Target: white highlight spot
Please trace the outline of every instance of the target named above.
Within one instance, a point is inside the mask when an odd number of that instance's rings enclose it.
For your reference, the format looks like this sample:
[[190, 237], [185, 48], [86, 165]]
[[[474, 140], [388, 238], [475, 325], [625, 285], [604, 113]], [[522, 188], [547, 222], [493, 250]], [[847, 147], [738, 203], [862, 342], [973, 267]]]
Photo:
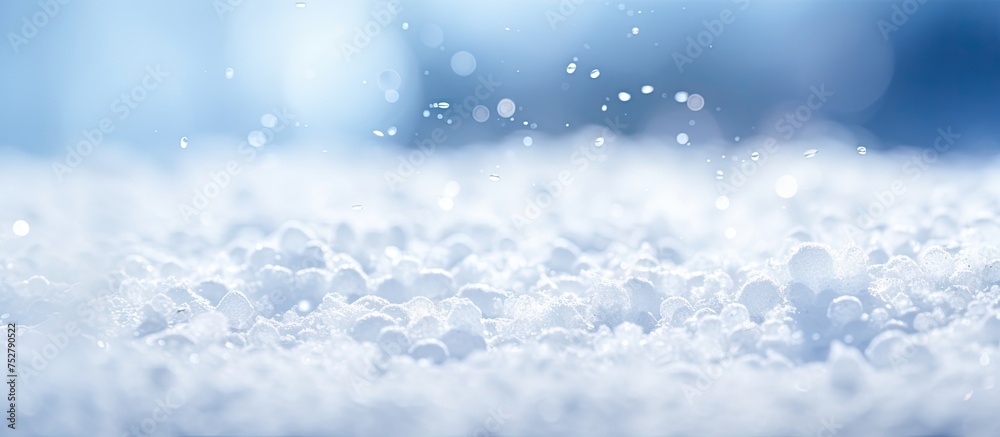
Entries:
[[619, 100], [623, 101], [621, 102], [626, 102], [630, 100], [631, 99], [631, 95], [629, 93], [625, 92], [620, 92], [618, 95]]
[[688, 96], [686, 103], [689, 109], [693, 111], [699, 111], [705, 106], [705, 101], [703, 97], [699, 94], [692, 94]]
[[715, 207], [720, 210], [726, 210], [729, 208], [730, 204], [730, 199], [726, 196], [720, 196], [716, 199], [715, 203]]
[[13, 233], [17, 236], [22, 237], [26, 236], [30, 231], [30, 227], [28, 223], [24, 220], [18, 220], [13, 223], [12, 229]]
[[680, 144], [683, 145], [688, 143], [689, 141], [689, 136], [685, 133], [681, 132], [683, 133], [679, 133], [676, 137], [676, 141]]
[[503, 118], [507, 118], [511, 117], [515, 113], [516, 107], [515, 103], [509, 98], [504, 98], [498, 102], [497, 109], [498, 115]]
[[458, 76], [467, 76], [473, 73], [477, 66], [477, 62], [474, 56], [470, 53], [466, 51], [459, 51], [454, 54], [451, 59], [451, 68]]
[[777, 195], [782, 198], [788, 199], [794, 197], [798, 190], [797, 180], [791, 175], [784, 175], [777, 180], [775, 184], [775, 190]]

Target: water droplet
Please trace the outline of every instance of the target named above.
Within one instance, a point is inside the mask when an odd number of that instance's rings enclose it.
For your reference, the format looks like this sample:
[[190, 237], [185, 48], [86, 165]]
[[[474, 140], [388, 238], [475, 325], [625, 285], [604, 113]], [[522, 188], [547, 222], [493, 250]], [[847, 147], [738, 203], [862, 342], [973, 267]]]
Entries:
[[681, 145], [686, 144], [689, 142], [689, 136], [685, 133], [681, 132], [683, 133], [679, 133], [676, 137], [676, 141]]
[[501, 177], [497, 174], [490, 174], [489, 177], [490, 180], [496, 182], [500, 181]]
[[699, 94], [690, 94], [688, 97], [686, 102], [689, 109], [693, 111], [700, 111], [704, 107], [705, 103], [704, 98]]
[[758, 160], [760, 156], [759, 152], [754, 152], [750, 154], [751, 160], [756, 161]]
[[473, 108], [472, 113], [473, 119], [478, 122], [482, 123], [488, 120], [490, 115], [490, 109], [483, 105], [478, 105]]
[[384, 137], [384, 133], [382, 131], [378, 130], [373, 130], [373, 134], [379, 137]]
[[401, 84], [401, 78], [398, 72], [388, 68], [380, 73], [377, 79], [377, 84], [381, 91], [398, 90]]
[[576, 63], [571, 63], [567, 65], [566, 72], [569, 74], [573, 74], [576, 70], [577, 66]]
[[593, 69], [590, 74], [590, 78], [595, 79], [599, 77], [600, 76], [600, 72], [599, 69]]
[[680, 91], [675, 93], [674, 98], [676, 102], [681, 103], [685, 103], [688, 99], [689, 98], [688, 93], [683, 91]]
[[390, 89], [385, 91], [384, 96], [385, 100], [390, 103], [394, 103], [398, 101], [400, 97], [400, 96], [397, 90], [393, 89]]
[[631, 95], [629, 93], [625, 92], [620, 92], [618, 95], [619, 100], [623, 101], [621, 102], [626, 102], [630, 100], [631, 99]]
[[397, 128], [394, 126], [392, 126], [387, 129], [387, 134], [390, 136], [394, 136], [397, 132]]
[[226, 68], [225, 73], [226, 80], [227, 79], [232, 79], [234, 76], [234, 69], [230, 67], [231, 68]]
[[605, 144], [605, 140], [604, 137], [598, 137], [595, 141], [594, 143], [595, 147], [601, 147]]
[[533, 142], [533, 141], [532, 137], [528, 136], [525, 136], [523, 139], [523, 144], [528, 147], [532, 146]]
[[364, 206], [361, 204], [354, 204], [356, 205], [352, 205], [352, 210], [356, 211], [360, 211], [363, 210]]
[[471, 74], [476, 70], [477, 62], [474, 56], [470, 53], [466, 51], [459, 51], [454, 54], [451, 59], [451, 67], [453, 71], [456, 74], [463, 77]]
[[857, 146], [857, 153], [860, 155], [866, 155], [867, 151], [867, 148], [863, 146], [859, 146], [858, 148]]
[[274, 128], [277, 124], [278, 120], [276, 116], [270, 113], [265, 113], [267, 114], [262, 115], [260, 121], [263, 126], [269, 128]]
[[188, 138], [185, 136], [184, 136], [180, 138], [180, 146], [182, 149], [186, 149], [189, 143]]
[[261, 131], [255, 130], [248, 133], [248, 143], [252, 146], [258, 148], [264, 146], [267, 141], [266, 135]]
[[12, 229], [13, 233], [17, 236], [22, 237], [26, 236], [30, 231], [30, 227], [28, 223], [24, 220], [18, 220], [13, 223]]
[[509, 98], [504, 98], [498, 102], [497, 107], [497, 111], [498, 115], [502, 118], [507, 118], [511, 117], [515, 113], [516, 107], [515, 103]]
[[637, 27], [633, 27], [631, 31], [631, 32], [633, 35], [637, 35], [639, 32], [639, 28]]

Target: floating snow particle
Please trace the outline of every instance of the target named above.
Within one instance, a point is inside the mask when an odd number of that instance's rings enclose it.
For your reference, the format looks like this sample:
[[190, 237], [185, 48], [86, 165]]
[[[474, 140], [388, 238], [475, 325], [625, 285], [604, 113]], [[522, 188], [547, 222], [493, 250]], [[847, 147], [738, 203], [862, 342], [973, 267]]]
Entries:
[[809, 159], [814, 157], [818, 154], [818, 150], [816, 149], [807, 149], [803, 154], [804, 158]]
[[516, 107], [515, 103], [509, 98], [504, 98], [498, 102], [497, 107], [497, 111], [498, 115], [502, 118], [507, 118], [511, 117], [515, 113]]
[[625, 102], [629, 101], [631, 99], [631, 95], [629, 93], [622, 91], [624, 92], [619, 92], [618, 97], [620, 101]]
[[454, 197], [458, 195], [461, 190], [461, 186], [458, 182], [453, 180], [446, 183], [444, 187], [444, 193], [443, 191], [444, 196], [449, 197]]
[[234, 76], [234, 69], [230, 67], [231, 68], [226, 68], [225, 73], [226, 80], [227, 79], [232, 79]]
[[858, 146], [857, 149], [857, 153], [860, 155], [866, 155], [867, 153], [867, 148], [864, 146]]
[[523, 142], [524, 146], [528, 146], [529, 147], [533, 144], [533, 140], [532, 137], [528, 136], [526, 136], [523, 138]]
[[595, 79], [599, 77], [601, 73], [600, 73], [599, 69], [593, 69], [590, 74], [590, 78]]
[[699, 111], [703, 108], [705, 104], [705, 99], [699, 94], [690, 94], [686, 100], [687, 106], [690, 110], [695, 111]]
[[258, 130], [254, 130], [249, 133], [247, 139], [249, 144], [254, 147], [257, 148], [263, 147], [267, 141], [267, 137], [263, 132]]
[[401, 26], [402, 30], [408, 30], [409, 28], [409, 23], [407, 22], [403, 22]]
[[373, 134], [376, 136], [380, 137], [384, 137], [384, 133], [382, 131], [378, 130], [373, 130]]
[[296, 8], [305, 8], [306, 6], [306, 2], [296, 2], [295, 5]]
[[755, 161], [759, 160], [760, 156], [759, 152], [752, 152], [750, 156], [751, 160]]
[[715, 207], [720, 210], [725, 210], [729, 208], [730, 204], [730, 199], [726, 196], [720, 196], [716, 199], [715, 203]]
[[571, 63], [567, 65], [566, 72], [569, 74], [573, 74], [576, 70], [577, 66], [575, 63]]
[[490, 180], [496, 182], [500, 181], [501, 179], [500, 175], [496, 174], [490, 174], [489, 177]]
[[654, 91], [654, 87], [650, 85], [645, 85], [641, 87], [641, 93], [644, 94], [650, 94]]
[[451, 59], [451, 67], [453, 71], [456, 74], [463, 77], [471, 74], [475, 71], [477, 64], [475, 57], [470, 53], [466, 51], [459, 51], [454, 54]]
[[188, 145], [188, 139], [186, 136], [182, 136], [180, 140], [180, 146], [182, 149], [186, 149]]
[[689, 97], [688, 93], [683, 91], [679, 91], [675, 93], [674, 97], [675, 101], [679, 103], [686, 103]]
[[24, 220], [18, 220], [13, 223], [12, 230], [15, 235], [19, 237], [23, 237], [27, 235], [30, 231], [30, 227], [28, 223]]
[[454, 200], [450, 197], [441, 197], [438, 201], [438, 205], [441, 209], [445, 211], [449, 211], [453, 209], [454, 205]]
[[386, 69], [380, 73], [377, 79], [377, 84], [381, 91], [398, 90], [401, 84], [401, 78], [398, 72], [392, 69]]
[[487, 121], [490, 116], [490, 109], [483, 105], [478, 105], [473, 108], [472, 112], [472, 116], [474, 120], [481, 123]]
[[390, 126], [387, 130], [387, 134], [390, 136], [394, 136], [397, 132], [397, 128], [394, 126]]
[[267, 114], [262, 115], [260, 121], [261, 125], [267, 128], [274, 128], [277, 124], [278, 119], [275, 115], [270, 113], [265, 113]]
[[634, 27], [631, 29], [631, 33], [634, 35], [637, 35], [639, 33], [639, 29], [638, 27]]
[[230, 328], [238, 330], [244, 330], [248, 328], [253, 320], [255, 312], [250, 302], [243, 293], [234, 290], [225, 295], [216, 307], [217, 311], [226, 317]]
[[797, 180], [791, 175], [784, 175], [777, 179], [775, 186], [775, 191], [779, 197], [787, 199], [794, 197], [797, 192], [798, 188]]
[[596, 138], [594, 143], [595, 147], [601, 147], [605, 144], [605, 140], [604, 137], [600, 137]]
[[384, 96], [385, 100], [390, 103], [394, 103], [398, 101], [400, 97], [400, 95], [398, 91], [394, 89], [390, 89], [386, 91], [385, 90]]
[[689, 141], [689, 136], [685, 133], [682, 132], [677, 135], [676, 138], [677, 143], [683, 145], [688, 143]]
[[352, 210], [356, 211], [360, 211], [363, 210], [364, 206], [360, 204], [354, 204], [356, 205], [352, 205]]
[[421, 33], [421, 40], [426, 47], [433, 48], [437, 48], [443, 43], [444, 37], [442, 29], [436, 25], [431, 24], [425, 27]]

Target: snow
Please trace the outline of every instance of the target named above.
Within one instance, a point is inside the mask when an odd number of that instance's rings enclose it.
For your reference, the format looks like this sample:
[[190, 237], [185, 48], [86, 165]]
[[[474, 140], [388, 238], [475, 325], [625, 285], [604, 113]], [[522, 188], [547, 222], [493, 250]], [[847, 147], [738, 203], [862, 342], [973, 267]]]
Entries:
[[[744, 184], [728, 192], [729, 208], [717, 209], [716, 151], [610, 136], [584, 169], [573, 152], [597, 139], [600, 128], [568, 138], [533, 137], [546, 147], [523, 148], [521, 134], [494, 149], [440, 149], [393, 192], [382, 177], [398, 166], [397, 150], [374, 151], [365, 159], [332, 148], [320, 158], [308, 148], [281, 150], [279, 160], [252, 162], [190, 222], [177, 209], [226, 156], [212, 156], [208, 138], [182, 153], [200, 156], [168, 171], [108, 146], [60, 184], [53, 182], [46, 163], [25, 156], [0, 165], [0, 184], [30, 187], [0, 199], [6, 221], [30, 220], [30, 234], [0, 233], [0, 315], [19, 328], [19, 424], [26, 435], [322, 434], [327, 435], [991, 435], [995, 426], [997, 355], [1000, 337], [1000, 233], [997, 162], [936, 163], [867, 226], [857, 219], [881, 188], [890, 186], [908, 152], [857, 154], [854, 143], [828, 148], [808, 161], [796, 152], [808, 144], [789, 144], [766, 158]], [[774, 184], [787, 174], [796, 184], [794, 196], [779, 196]], [[743, 138], [737, 160], [748, 160], [756, 139]], [[455, 204], [448, 212], [436, 205], [443, 191]], [[496, 183], [485, 177], [498, 164], [505, 177]], [[552, 185], [563, 171], [572, 173], [571, 183]]]

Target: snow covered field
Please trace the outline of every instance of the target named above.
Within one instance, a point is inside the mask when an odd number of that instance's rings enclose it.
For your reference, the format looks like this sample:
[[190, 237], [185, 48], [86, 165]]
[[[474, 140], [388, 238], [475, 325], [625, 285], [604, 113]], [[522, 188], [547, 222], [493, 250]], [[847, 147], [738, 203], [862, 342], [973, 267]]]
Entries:
[[596, 435], [993, 435], [996, 429], [1000, 291], [1000, 174], [997, 161], [947, 163], [929, 148], [859, 154], [854, 143], [813, 139], [766, 150], [758, 138], [744, 139], [735, 157], [708, 147], [681, 147], [671, 138], [598, 138], [598, 128], [561, 138], [512, 139], [507, 146], [436, 151], [419, 156], [408, 150], [370, 148], [364, 159], [344, 148], [267, 149], [251, 160], [237, 152], [201, 155], [195, 143], [165, 167], [109, 145], [57, 183], [49, 162], [16, 155], [0, 164], [0, 210], [7, 221], [0, 233], [0, 309], [4, 323], [17, 323], [19, 433], [26, 435]]

